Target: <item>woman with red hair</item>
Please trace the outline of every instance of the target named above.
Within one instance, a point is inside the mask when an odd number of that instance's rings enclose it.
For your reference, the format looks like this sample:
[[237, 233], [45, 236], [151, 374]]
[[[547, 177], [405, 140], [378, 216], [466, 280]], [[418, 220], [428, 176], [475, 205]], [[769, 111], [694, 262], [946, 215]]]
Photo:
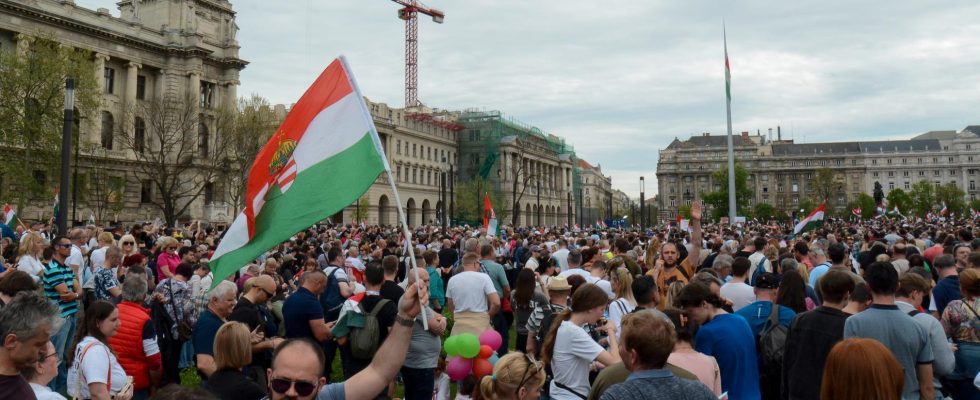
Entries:
[[904, 384], [904, 374], [902, 366], [887, 348], [879, 342], [872, 339], [852, 338], [837, 343], [832, 349], [826, 361], [820, 396], [821, 400], [892, 400], [901, 398]]

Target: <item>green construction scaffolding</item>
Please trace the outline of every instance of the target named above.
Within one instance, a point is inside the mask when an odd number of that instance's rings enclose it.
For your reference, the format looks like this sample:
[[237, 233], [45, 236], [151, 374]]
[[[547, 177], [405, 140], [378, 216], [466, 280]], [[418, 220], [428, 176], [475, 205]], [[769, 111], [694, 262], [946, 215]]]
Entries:
[[[574, 147], [559, 136], [547, 133], [536, 127], [508, 116], [496, 110], [489, 111], [467, 110], [460, 113], [456, 123], [464, 127], [459, 133], [459, 169], [458, 176], [461, 181], [466, 182], [479, 177], [489, 180], [497, 193], [503, 193], [501, 185], [499, 155], [502, 141], [509, 137], [514, 137], [524, 143], [533, 143], [542, 144], [557, 155], [559, 159], [567, 159], [571, 163], [574, 207], [577, 215], [579, 199], [577, 195], [580, 184], [580, 173]], [[509, 198], [506, 209], [510, 209]]]

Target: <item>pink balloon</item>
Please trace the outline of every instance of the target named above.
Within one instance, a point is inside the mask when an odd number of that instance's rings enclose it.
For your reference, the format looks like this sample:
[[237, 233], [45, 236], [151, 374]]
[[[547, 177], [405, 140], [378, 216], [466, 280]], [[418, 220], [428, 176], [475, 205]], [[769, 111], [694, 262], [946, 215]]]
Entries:
[[451, 380], [456, 381], [460, 381], [466, 378], [466, 377], [470, 372], [472, 368], [472, 359], [466, 359], [460, 356], [456, 356], [449, 359], [446, 371]]
[[498, 332], [492, 329], [488, 329], [483, 332], [479, 337], [479, 341], [481, 345], [486, 345], [490, 347], [494, 351], [498, 350], [502, 344], [502, 338]]

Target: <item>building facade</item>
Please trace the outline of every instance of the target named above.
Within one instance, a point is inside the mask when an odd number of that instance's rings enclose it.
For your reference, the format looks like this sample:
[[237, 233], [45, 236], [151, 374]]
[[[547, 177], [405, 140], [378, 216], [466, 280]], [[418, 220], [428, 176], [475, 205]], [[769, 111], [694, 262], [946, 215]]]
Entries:
[[[145, 0], [135, 3], [131, 0], [119, 1], [119, 17], [114, 16], [106, 9], [92, 10], [76, 6], [72, 0], [10, 0], [0, 2], [0, 50], [27, 51], [36, 37], [55, 40], [62, 45], [90, 51], [93, 55], [94, 74], [102, 91], [100, 108], [80, 117], [77, 126], [81, 141], [93, 146], [80, 146], [76, 164], [78, 175], [92, 177], [94, 169], [104, 168], [102, 179], [79, 179], [77, 190], [83, 193], [95, 190], [94, 186], [114, 182], [121, 197], [121, 208], [103, 218], [121, 221], [153, 220], [161, 213], [149, 203], [158, 195], [143, 177], [132, 176], [135, 155], [123, 149], [120, 133], [137, 135], [142, 132], [139, 118], [126, 118], [123, 110], [138, 104], [166, 98], [188, 98], [200, 108], [199, 146], [213, 146], [217, 139], [214, 128], [210, 125], [215, 108], [236, 106], [239, 72], [248, 64], [238, 56], [239, 47], [236, 37], [235, 12], [228, 0], [187, 0], [183, 1]], [[228, 223], [234, 216], [217, 189], [208, 181], [209, 190], [194, 201], [187, 210], [185, 218]], [[23, 218], [47, 220], [51, 209], [50, 198], [17, 211]], [[94, 206], [77, 196], [75, 221], [87, 219]]]
[[577, 164], [581, 183], [579, 195], [581, 205], [582, 215], [580, 222], [581, 226], [586, 226], [594, 224], [598, 221], [612, 218], [615, 211], [611, 177], [603, 174], [599, 164], [594, 166], [585, 160], [579, 159]]
[[457, 180], [464, 182], [479, 178], [487, 180], [499, 199], [495, 209], [498, 219], [508, 224], [516, 220], [519, 226], [553, 226], [574, 223], [575, 217], [573, 194], [575, 152], [573, 147], [562, 138], [543, 132], [537, 128], [505, 116], [498, 111], [480, 111], [468, 110], [459, 113], [456, 121], [461, 127], [458, 145], [460, 157]]
[[[812, 143], [795, 143], [791, 140], [770, 140], [764, 135], [750, 135], [747, 131], [733, 138], [736, 161], [748, 171], [748, 186], [753, 190], [751, 204], [766, 203], [789, 215], [798, 212], [801, 202], [817, 199], [814, 178], [817, 170], [827, 168], [833, 172], [834, 181], [827, 207], [843, 208], [862, 193], [872, 194], [876, 183], [880, 184], [885, 194], [898, 188], [908, 191], [914, 183], [925, 180], [937, 186], [952, 182], [966, 191], [966, 200], [975, 200], [980, 194], [976, 184], [980, 177], [980, 126], [969, 126], [960, 131], [933, 131], [904, 140]], [[657, 174], [659, 192], [656, 201], [661, 219], [668, 220], [677, 215], [679, 206], [727, 184], [727, 180], [715, 181], [712, 174], [727, 167], [727, 136], [704, 133], [684, 141], [676, 139], [666, 148], [660, 151]]]

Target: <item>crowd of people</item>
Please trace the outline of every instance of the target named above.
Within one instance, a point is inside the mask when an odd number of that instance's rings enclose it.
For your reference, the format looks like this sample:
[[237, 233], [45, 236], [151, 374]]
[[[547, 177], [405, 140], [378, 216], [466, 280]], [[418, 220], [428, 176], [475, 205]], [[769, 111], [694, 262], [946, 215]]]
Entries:
[[[2, 238], [0, 269], [0, 399], [304, 399], [539, 399], [979, 399], [980, 392], [980, 231], [973, 220], [827, 220], [822, 227], [797, 235], [788, 223], [701, 224], [702, 205], [695, 201], [686, 230], [674, 224], [647, 229], [580, 229], [576, 227], [506, 227], [494, 236], [477, 227], [416, 226], [408, 235], [397, 227], [321, 224], [298, 233], [228, 276], [215, 276], [208, 263], [223, 235], [220, 228], [196, 222], [167, 227], [149, 223], [130, 226], [78, 227], [56, 236], [43, 224], [19, 227], [15, 238]], [[494, 351], [492, 370], [450, 380], [445, 338], [496, 330], [504, 342]]]

